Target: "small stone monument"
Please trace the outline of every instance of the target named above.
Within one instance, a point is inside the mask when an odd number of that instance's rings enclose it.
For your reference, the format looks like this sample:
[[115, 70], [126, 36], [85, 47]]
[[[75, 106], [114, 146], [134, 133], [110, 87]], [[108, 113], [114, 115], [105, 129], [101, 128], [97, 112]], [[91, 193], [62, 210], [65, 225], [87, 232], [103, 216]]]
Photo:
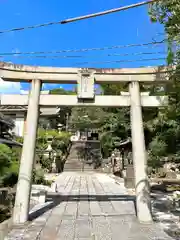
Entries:
[[134, 169], [133, 165], [129, 164], [128, 166], [127, 164], [126, 172], [126, 176], [124, 180], [125, 186], [127, 188], [135, 188], [135, 182]]
[[52, 182], [51, 186], [52, 192], [58, 192], [56, 180], [55, 182], [55, 178]]
[[122, 165], [122, 160], [121, 155], [119, 150], [116, 150], [116, 165], [117, 171], [118, 171], [122, 170], [123, 166]]

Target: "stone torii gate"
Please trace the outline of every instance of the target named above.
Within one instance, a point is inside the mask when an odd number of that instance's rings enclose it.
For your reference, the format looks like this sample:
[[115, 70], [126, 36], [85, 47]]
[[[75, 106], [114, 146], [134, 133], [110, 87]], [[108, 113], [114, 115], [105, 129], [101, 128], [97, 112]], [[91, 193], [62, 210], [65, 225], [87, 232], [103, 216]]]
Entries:
[[[39, 110], [39, 106], [93, 106], [108, 107], [112, 106], [117, 107], [130, 106], [131, 110], [130, 112], [132, 136], [133, 158], [135, 173], [136, 197], [137, 216], [140, 222], [144, 223], [148, 223], [152, 221], [150, 202], [149, 186], [146, 171], [147, 162], [146, 155], [144, 136], [142, 114], [141, 106], [154, 107], [158, 107], [164, 105], [167, 101], [167, 97], [148, 96], [140, 93], [140, 83], [146, 83], [163, 82], [168, 80], [166, 68], [159, 67], [151, 68], [153, 67], [132, 69], [91, 69], [69, 68], [37, 67], [11, 64], [2, 62], [0, 64], [0, 76], [4, 81], [31, 82], [31, 90], [29, 95], [1, 95], [1, 105], [17, 105], [21, 106], [28, 105], [27, 120], [21, 159], [13, 217], [13, 224], [20, 224], [25, 223], [28, 219], [31, 188], [31, 182], [34, 159]], [[41, 83], [78, 83], [78, 92], [77, 96], [61, 95], [40, 95]], [[95, 96], [94, 91], [94, 83], [120, 83], [123, 82], [129, 82], [129, 93], [118, 96]]]

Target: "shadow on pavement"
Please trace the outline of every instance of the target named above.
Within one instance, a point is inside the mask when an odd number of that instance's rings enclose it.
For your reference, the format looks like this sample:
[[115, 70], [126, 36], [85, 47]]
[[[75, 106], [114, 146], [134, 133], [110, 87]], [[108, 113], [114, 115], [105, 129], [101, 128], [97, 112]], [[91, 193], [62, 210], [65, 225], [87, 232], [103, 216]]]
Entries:
[[[59, 205], [63, 202], [79, 202], [84, 201], [91, 202], [95, 201], [100, 202], [118, 201], [133, 202], [134, 206], [135, 212], [137, 215], [136, 204], [136, 198], [135, 196], [127, 195], [62, 195], [58, 193], [49, 193], [47, 196], [46, 202], [44, 206], [30, 214], [29, 217], [29, 221], [32, 221], [37, 218], [44, 214], [48, 211], [54, 208]], [[164, 219], [163, 221], [156, 219], [153, 220], [156, 222], [162, 222], [167, 226], [164, 229], [164, 231], [167, 235], [176, 240], [179, 240], [180, 233], [177, 224], [171, 221], [173, 220], [169, 219]], [[158, 197], [157, 195], [152, 197], [152, 200], [156, 201], [156, 204], [154, 201], [154, 206], [156, 209], [155, 211], [163, 213], [167, 213], [168, 211], [167, 207], [164, 201], [158, 193]]]
[[136, 199], [134, 196], [126, 195], [63, 195], [56, 193], [52, 193], [54, 194], [48, 194], [46, 200], [46, 205], [35, 211], [29, 215], [29, 221], [33, 221], [35, 219], [39, 217], [48, 211], [54, 208], [60, 204], [62, 202], [72, 202], [85, 201], [90, 202], [94, 201], [99, 202], [120, 201], [125, 201], [129, 202], [129, 201], [133, 202], [136, 215], [137, 215], [136, 204]]

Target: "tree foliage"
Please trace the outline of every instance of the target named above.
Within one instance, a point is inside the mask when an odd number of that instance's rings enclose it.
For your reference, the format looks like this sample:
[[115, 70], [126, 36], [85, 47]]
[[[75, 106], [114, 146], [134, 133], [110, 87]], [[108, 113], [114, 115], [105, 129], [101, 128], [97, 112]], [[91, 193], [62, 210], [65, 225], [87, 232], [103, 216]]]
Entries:
[[7, 170], [10, 166], [11, 165], [11, 161], [12, 151], [7, 145], [1, 144], [0, 145], [0, 175], [3, 175]]
[[162, 0], [155, 3], [151, 4], [150, 11], [149, 11], [152, 22], [157, 22], [161, 23], [164, 27], [165, 32], [167, 36], [168, 44], [168, 52], [167, 59], [169, 64], [177, 62], [179, 62], [179, 54], [180, 34], [179, 36], [180, 28], [180, 4], [179, 0]]
[[70, 120], [70, 127], [75, 130], [85, 131], [87, 129], [94, 129], [98, 128], [103, 125], [104, 121], [104, 120], [106, 117], [104, 112], [102, 108], [96, 107], [73, 107], [72, 110]]
[[168, 107], [159, 110], [157, 116], [146, 124], [153, 134], [154, 138], [149, 146], [153, 159], [156, 155], [156, 162], [158, 158], [164, 156], [174, 159], [179, 158], [180, 140], [180, 77], [179, 73], [180, 67], [180, 50], [180, 13], [180, 1], [176, 0], [163, 0], [152, 4], [149, 11], [152, 22], [158, 22], [163, 25], [166, 35], [166, 39], [168, 52], [167, 59], [167, 64], [171, 66], [174, 65], [174, 72], [169, 75], [169, 80], [168, 84], [164, 87], [164, 93], [169, 96], [169, 102]]
[[0, 144], [0, 185], [5, 186], [12, 186], [17, 183], [19, 168], [19, 162], [21, 151], [22, 150], [18, 147], [13, 147], [12, 149], [6, 145], [2, 144]]
[[[37, 155], [38, 153], [40, 163], [43, 169], [46, 169], [51, 170], [52, 163], [53, 159], [50, 152], [46, 152], [48, 145], [50, 142], [52, 149], [52, 153], [55, 153], [58, 160], [59, 161], [61, 161], [63, 157], [67, 153], [70, 142], [70, 133], [66, 132], [59, 132], [56, 130], [50, 129], [52, 130], [44, 129], [38, 129], [37, 146]], [[46, 156], [49, 154], [49, 157]]]

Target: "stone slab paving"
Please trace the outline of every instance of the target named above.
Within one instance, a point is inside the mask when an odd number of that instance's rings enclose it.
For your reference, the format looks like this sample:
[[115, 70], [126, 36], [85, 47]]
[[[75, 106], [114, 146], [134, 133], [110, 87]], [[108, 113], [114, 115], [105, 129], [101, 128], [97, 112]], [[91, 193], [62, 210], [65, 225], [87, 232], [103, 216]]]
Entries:
[[130, 195], [128, 198], [126, 190], [123, 185], [116, 184], [114, 180], [105, 174], [95, 173], [79, 173], [65, 172], [58, 177], [57, 176], [58, 193], [47, 197], [49, 201], [42, 206], [37, 206], [33, 209], [34, 213], [40, 212], [35, 219], [25, 225], [16, 228], [14, 227], [5, 240], [79, 240], [134, 240], [172, 240], [172, 238], [165, 234], [160, 225], [154, 223], [150, 225], [143, 225], [139, 224], [136, 218], [134, 204]]

